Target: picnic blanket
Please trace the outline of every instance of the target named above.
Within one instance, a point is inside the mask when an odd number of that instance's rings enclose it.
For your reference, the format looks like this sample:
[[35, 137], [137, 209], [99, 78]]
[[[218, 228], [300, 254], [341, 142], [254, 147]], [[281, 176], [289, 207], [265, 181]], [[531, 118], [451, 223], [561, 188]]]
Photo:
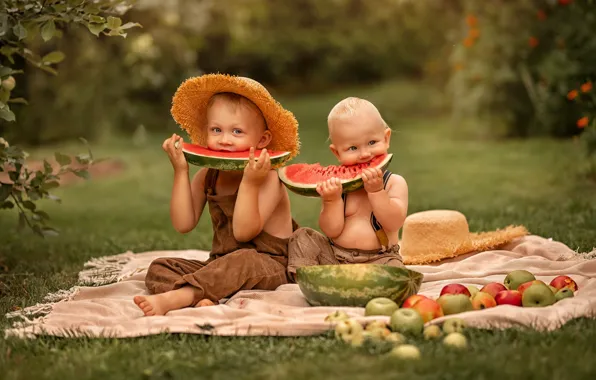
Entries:
[[[148, 294], [144, 282], [145, 273], [151, 261], [157, 257], [168, 256], [205, 260], [208, 256], [208, 252], [196, 250], [138, 252], [127, 252], [119, 255], [91, 260], [78, 275], [80, 285], [48, 295], [43, 303], [6, 314], [14, 321], [12, 328], [5, 330], [6, 336], [31, 337], [49, 335], [65, 337], [87, 336], [92, 337], [134, 337], [165, 333], [183, 333], [225, 335], [269, 335], [290, 336], [313, 335], [323, 333], [332, 327], [324, 318], [331, 312], [340, 309], [361, 322], [377, 319], [388, 321], [389, 317], [380, 316], [364, 317], [364, 308], [350, 307], [310, 307], [296, 283], [283, 285], [274, 291], [242, 291], [215, 306], [198, 308], [187, 308], [170, 312], [165, 316], [145, 317], [133, 302], [134, 295]], [[580, 286], [574, 298], [568, 298], [546, 308], [526, 308], [504, 305], [487, 309], [456, 314], [460, 318], [466, 320], [469, 326], [481, 328], [501, 328], [524, 326], [542, 330], [555, 330], [570, 319], [596, 316], [596, 250], [589, 253], [578, 253], [562, 243], [538, 236], [526, 236], [495, 250], [469, 254], [430, 265], [414, 265], [408, 267], [425, 275], [419, 294], [437, 298], [441, 289], [447, 283], [482, 286], [492, 281], [503, 282], [506, 273], [516, 269], [526, 269], [535, 274], [538, 279], [548, 282], [557, 275], [564, 274], [571, 276]], [[441, 323], [447, 316], [428, 323]]]

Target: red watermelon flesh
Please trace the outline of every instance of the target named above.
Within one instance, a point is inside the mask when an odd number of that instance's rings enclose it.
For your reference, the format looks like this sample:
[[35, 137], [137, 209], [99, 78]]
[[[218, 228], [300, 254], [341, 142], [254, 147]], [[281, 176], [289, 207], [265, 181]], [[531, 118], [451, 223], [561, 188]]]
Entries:
[[301, 163], [290, 165], [288, 165], [285, 169], [286, 176], [294, 181], [301, 183], [318, 183], [334, 177], [341, 179], [352, 179], [361, 174], [362, 170], [371, 167], [375, 167], [384, 160], [385, 155], [374, 157], [371, 161], [366, 163], [350, 165], [337, 165], [323, 166], [318, 163], [312, 164]]

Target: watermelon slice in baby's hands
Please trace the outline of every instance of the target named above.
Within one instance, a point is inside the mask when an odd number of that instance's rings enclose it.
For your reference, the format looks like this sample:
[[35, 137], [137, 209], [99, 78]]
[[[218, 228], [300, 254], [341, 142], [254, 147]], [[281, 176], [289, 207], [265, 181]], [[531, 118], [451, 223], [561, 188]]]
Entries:
[[347, 193], [358, 190], [363, 187], [363, 182], [361, 176], [362, 170], [366, 168], [378, 168], [384, 171], [392, 160], [392, 154], [379, 155], [367, 163], [350, 165], [338, 165], [322, 166], [318, 163], [313, 164], [301, 163], [289, 165], [279, 169], [278, 173], [281, 181], [285, 184], [288, 189], [300, 195], [311, 197], [320, 197], [316, 190], [317, 183], [318, 183], [334, 177], [341, 179], [343, 193]]
[[[249, 160], [249, 150], [236, 152], [212, 150], [199, 145], [182, 142], [182, 151], [188, 163], [198, 166], [223, 170], [243, 170]], [[290, 152], [278, 151], [272, 151], [268, 150], [272, 167], [278, 166], [284, 163], [290, 157]], [[258, 159], [262, 150], [255, 150], [254, 156]]]

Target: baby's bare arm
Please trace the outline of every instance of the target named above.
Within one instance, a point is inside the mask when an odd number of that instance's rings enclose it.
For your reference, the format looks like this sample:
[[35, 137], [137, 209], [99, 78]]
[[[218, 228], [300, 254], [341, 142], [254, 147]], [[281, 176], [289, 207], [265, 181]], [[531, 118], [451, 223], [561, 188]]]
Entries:
[[332, 239], [336, 238], [341, 235], [344, 227], [345, 216], [344, 213], [344, 202], [340, 197], [339, 199], [329, 200], [322, 200], [322, 207], [319, 218], [319, 226], [324, 234], [328, 237]]
[[398, 175], [392, 174], [389, 180], [386, 188], [376, 192], [368, 193], [368, 198], [371, 204], [374, 215], [387, 232], [393, 232], [397, 231], [402, 227], [407, 215], [408, 201], [408, 189], [407, 184], [404, 178]]
[[181, 233], [186, 233], [192, 230], [197, 224], [203, 211], [206, 202], [206, 198], [204, 192], [204, 183], [207, 169], [201, 169], [194, 177], [191, 184], [188, 171], [179, 170], [175, 171], [174, 180], [170, 205], [170, 217], [173, 225], [176, 230]]
[[240, 242], [250, 241], [260, 233], [279, 203], [283, 194], [283, 186], [275, 170], [271, 170], [268, 174], [264, 182], [259, 186], [254, 185], [247, 182], [241, 182], [234, 210], [233, 221], [233, 230], [235, 239]]

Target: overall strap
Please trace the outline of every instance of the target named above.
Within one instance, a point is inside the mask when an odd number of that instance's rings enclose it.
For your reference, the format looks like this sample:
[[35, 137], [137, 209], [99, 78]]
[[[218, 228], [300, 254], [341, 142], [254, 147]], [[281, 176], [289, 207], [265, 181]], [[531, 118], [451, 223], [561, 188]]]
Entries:
[[218, 178], [219, 170], [210, 168], [208, 168], [207, 171], [205, 178], [204, 189], [206, 195], [215, 195], [216, 193], [215, 191], [217, 179]]
[[[383, 229], [381, 224], [376, 218], [371, 211], [371, 217], [370, 219], [371, 225], [382, 247], [387, 247], [389, 242], [387, 235]], [[390, 171], [386, 170], [383, 175], [383, 188], [385, 188], [391, 175]]]

